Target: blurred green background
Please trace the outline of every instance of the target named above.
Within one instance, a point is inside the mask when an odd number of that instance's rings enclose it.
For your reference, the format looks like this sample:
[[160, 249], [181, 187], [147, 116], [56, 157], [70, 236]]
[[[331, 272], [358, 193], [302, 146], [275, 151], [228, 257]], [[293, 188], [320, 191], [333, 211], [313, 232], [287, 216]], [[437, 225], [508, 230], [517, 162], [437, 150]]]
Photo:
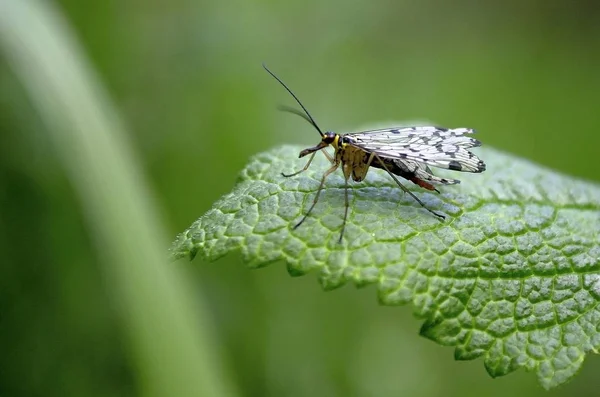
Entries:
[[[290, 2], [250, 0], [98, 1], [62, 0], [53, 2], [66, 16], [127, 126], [170, 237], [182, 231], [234, 185], [238, 173], [251, 155], [283, 143], [316, 144], [319, 136], [299, 118], [275, 111], [278, 104], [294, 104], [285, 91], [260, 68], [264, 62], [297, 93], [322, 127], [340, 132], [389, 120], [428, 120], [447, 127], [476, 127], [484, 144], [511, 152], [575, 176], [598, 180], [600, 63], [600, 5], [592, 1], [373, 1], [338, 0]], [[208, 308], [211, 343], [219, 347], [225, 369], [221, 382], [234, 384], [243, 396], [416, 396], [597, 395], [599, 357], [588, 357], [580, 374], [570, 384], [549, 392], [542, 391], [534, 375], [521, 371], [499, 379], [490, 379], [481, 361], [454, 362], [452, 348], [442, 347], [418, 336], [420, 321], [412, 317], [411, 307], [378, 307], [374, 287], [358, 290], [350, 286], [324, 294], [313, 276], [292, 279], [280, 263], [258, 271], [245, 270], [238, 256], [229, 256], [213, 264], [183, 261], [174, 264], [194, 286], [194, 299]], [[130, 396], [144, 394], [143, 382], [131, 357], [129, 340], [124, 337], [110, 282], [103, 273], [101, 256], [82, 204], [47, 133], [47, 129], [6, 58], [0, 58], [0, 344], [0, 396]]]

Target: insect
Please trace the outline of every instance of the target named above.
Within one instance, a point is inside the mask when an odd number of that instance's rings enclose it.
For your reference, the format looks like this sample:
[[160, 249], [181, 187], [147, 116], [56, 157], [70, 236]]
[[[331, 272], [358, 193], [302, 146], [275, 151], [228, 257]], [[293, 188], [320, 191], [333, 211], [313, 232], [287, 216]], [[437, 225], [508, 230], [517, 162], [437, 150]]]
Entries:
[[[331, 167], [323, 173], [319, 187], [311, 205], [300, 221], [295, 225], [294, 230], [303, 224], [315, 207], [323, 190], [326, 178], [342, 166], [345, 183], [345, 210], [339, 239], [341, 243], [348, 215], [349, 202], [348, 181], [351, 177], [356, 183], [364, 180], [370, 167], [380, 168], [386, 171], [403, 191], [408, 194], [425, 209], [440, 219], [445, 219], [444, 215], [438, 213], [426, 207], [424, 203], [401, 183], [396, 176], [406, 179], [427, 190], [439, 192], [431, 182], [448, 185], [461, 183], [459, 180], [438, 177], [433, 174], [429, 166], [464, 172], [480, 173], [486, 170], [486, 164], [468, 149], [480, 146], [481, 142], [469, 136], [475, 130], [467, 128], [450, 129], [430, 126], [404, 127], [395, 127], [343, 134], [339, 134], [329, 131], [323, 132], [302, 103], [286, 84], [263, 64], [264, 69], [282, 85], [301, 107], [304, 113], [294, 108], [284, 107], [280, 109], [300, 116], [313, 126], [320, 134], [322, 140], [315, 146], [300, 151], [299, 158], [310, 155], [305, 167], [291, 174], [281, 173], [285, 177], [293, 177], [307, 170], [318, 151], [322, 151], [331, 163]], [[334, 149], [333, 157], [324, 149], [331, 145]]]

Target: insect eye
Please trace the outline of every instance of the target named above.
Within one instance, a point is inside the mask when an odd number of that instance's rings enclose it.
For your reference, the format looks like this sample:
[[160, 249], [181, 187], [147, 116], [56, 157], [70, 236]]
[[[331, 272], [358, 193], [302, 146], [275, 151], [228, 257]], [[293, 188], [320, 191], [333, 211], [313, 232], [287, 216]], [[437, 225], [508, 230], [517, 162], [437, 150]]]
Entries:
[[328, 144], [330, 144], [334, 142], [336, 135], [335, 133], [331, 132], [325, 132], [324, 136], [323, 137], [323, 141]]

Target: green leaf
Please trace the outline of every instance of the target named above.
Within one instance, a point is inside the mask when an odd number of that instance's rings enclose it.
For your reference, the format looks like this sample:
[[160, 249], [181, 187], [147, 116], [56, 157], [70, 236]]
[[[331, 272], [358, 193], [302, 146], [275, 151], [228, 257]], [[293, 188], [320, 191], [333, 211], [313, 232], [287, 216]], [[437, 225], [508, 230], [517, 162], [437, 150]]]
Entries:
[[376, 283], [380, 302], [385, 305], [413, 304], [415, 313], [425, 320], [421, 334], [441, 344], [455, 346], [455, 359], [468, 360], [483, 356], [486, 369], [492, 377], [504, 375], [522, 367], [536, 372], [542, 385], [551, 388], [569, 380], [581, 366], [586, 353], [600, 349], [600, 186], [578, 180], [495, 150], [482, 148], [478, 153], [489, 169], [481, 175], [439, 171], [462, 180], [462, 185], [441, 187], [441, 194], [426, 191], [409, 182], [405, 184], [430, 208], [448, 216], [442, 223], [401, 191], [384, 171], [372, 169], [364, 182], [351, 184], [351, 207], [343, 243], [337, 243], [345, 205], [341, 170], [331, 175], [312, 215], [297, 230], [292, 228], [311, 204], [323, 171], [329, 166], [324, 156], [317, 156], [309, 170], [293, 178], [285, 178], [280, 175], [301, 169], [305, 160], [297, 160], [301, 147], [285, 146], [255, 156], [241, 174], [234, 190], [222, 198], [175, 241], [171, 251], [174, 258], [200, 256], [209, 262], [233, 251], [241, 251], [244, 261], [253, 269], [281, 260], [286, 262], [290, 275], [298, 276], [317, 269], [324, 289], [334, 289], [350, 281], [359, 286]]

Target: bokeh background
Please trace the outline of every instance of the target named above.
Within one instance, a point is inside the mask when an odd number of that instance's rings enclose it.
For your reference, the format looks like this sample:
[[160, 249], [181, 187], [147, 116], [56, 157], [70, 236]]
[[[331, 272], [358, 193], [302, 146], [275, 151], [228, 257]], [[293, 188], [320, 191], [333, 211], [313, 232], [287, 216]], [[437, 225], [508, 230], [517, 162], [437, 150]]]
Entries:
[[[373, 1], [308, 0], [300, 1], [239, 0], [101, 1], [62, 0], [49, 2], [62, 12], [124, 122], [171, 240], [234, 186], [237, 174], [252, 155], [284, 143], [316, 144], [318, 136], [302, 119], [275, 111], [278, 104], [294, 104], [286, 92], [260, 68], [265, 61], [300, 97], [323, 128], [341, 132], [381, 121], [425, 119], [448, 127], [473, 126], [486, 145], [512, 152], [571, 175], [599, 181], [600, 4], [587, 0], [473, 1], [469, 0]], [[209, 265], [198, 260], [173, 264], [192, 285], [191, 299], [208, 312], [202, 325], [221, 360], [218, 380], [245, 396], [536, 396], [598, 396], [600, 359], [588, 356], [581, 372], [571, 383], [546, 393], [532, 374], [521, 371], [495, 380], [487, 376], [481, 359], [470, 362], [454, 362], [452, 348], [439, 346], [417, 335], [421, 322], [412, 316], [411, 307], [378, 307], [374, 287], [357, 290], [350, 285], [333, 292], [323, 293], [314, 275], [292, 279], [281, 262], [255, 272], [244, 268], [239, 256], [231, 255]], [[120, 396], [151, 395], [131, 353], [131, 339], [125, 335], [110, 281], [103, 271], [101, 250], [84, 207], [38, 112], [9, 62], [2, 56], [0, 63], [0, 396]]]

